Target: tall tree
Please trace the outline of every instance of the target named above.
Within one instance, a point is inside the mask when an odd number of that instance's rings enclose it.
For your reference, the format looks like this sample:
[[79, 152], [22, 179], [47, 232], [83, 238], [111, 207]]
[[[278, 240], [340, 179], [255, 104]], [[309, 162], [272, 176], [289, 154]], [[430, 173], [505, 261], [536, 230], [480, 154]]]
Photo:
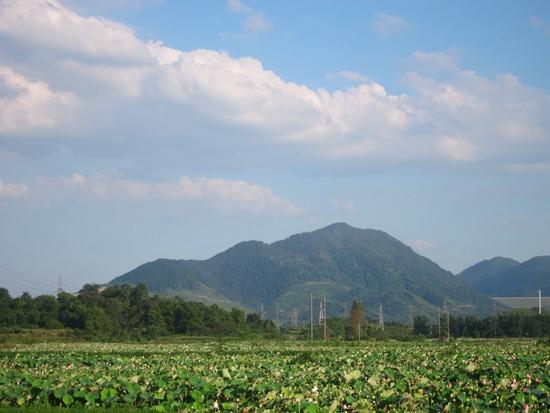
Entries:
[[350, 314], [352, 329], [357, 339], [360, 340], [361, 338], [361, 330], [364, 326], [364, 319], [365, 315], [364, 308], [363, 304], [358, 301], [354, 300], [351, 307]]

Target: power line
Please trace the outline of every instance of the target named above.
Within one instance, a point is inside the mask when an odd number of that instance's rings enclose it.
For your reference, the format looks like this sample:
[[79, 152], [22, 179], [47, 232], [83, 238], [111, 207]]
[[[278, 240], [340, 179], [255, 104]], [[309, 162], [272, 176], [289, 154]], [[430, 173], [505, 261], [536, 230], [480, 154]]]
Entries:
[[[30, 278], [34, 280], [36, 280], [40, 282], [45, 282], [49, 285], [53, 285], [53, 281], [50, 278], [42, 276], [38, 276], [38, 275], [11, 269], [3, 266], [0, 266], [0, 270], [14, 274], [16, 274], [20, 276]], [[66, 280], [65, 279], [63, 284], [68, 285], [72, 288], [76, 289], [80, 289], [80, 286], [77, 286], [77, 285], [70, 282], [66, 282]]]
[[23, 289], [24, 292], [28, 292], [32, 291], [39, 294], [45, 294], [46, 292], [42, 289], [40, 289], [35, 286], [31, 286], [29, 285], [16, 280], [10, 280], [9, 282], [14, 284], [18, 286]]
[[0, 269], [0, 274], [2, 274], [13, 279], [25, 282], [32, 284], [33, 287], [36, 287], [37, 284], [42, 287], [46, 287], [49, 289], [54, 289], [53, 285], [55, 285], [51, 282], [49, 282], [38, 280], [32, 280], [25, 277], [23, 277], [14, 273], [6, 271], [7, 270]]

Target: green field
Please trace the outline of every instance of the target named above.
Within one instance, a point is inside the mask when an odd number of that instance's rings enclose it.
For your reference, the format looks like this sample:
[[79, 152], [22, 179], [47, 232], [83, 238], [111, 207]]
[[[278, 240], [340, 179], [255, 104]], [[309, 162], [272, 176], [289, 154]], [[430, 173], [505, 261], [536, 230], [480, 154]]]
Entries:
[[86, 410], [90, 407], [111, 409], [115, 413], [121, 408], [151, 408], [155, 411], [291, 411], [300, 412], [403, 411], [524, 411], [526, 404], [533, 411], [550, 411], [550, 347], [547, 342], [520, 340], [488, 340], [484, 341], [453, 341], [446, 343], [425, 341], [404, 343], [390, 342], [337, 343], [269, 342], [203, 342], [184, 344], [97, 344], [89, 343], [22, 345], [4, 346], [0, 353], [0, 412], [44, 411], [48, 407], [68, 407], [67, 412]]

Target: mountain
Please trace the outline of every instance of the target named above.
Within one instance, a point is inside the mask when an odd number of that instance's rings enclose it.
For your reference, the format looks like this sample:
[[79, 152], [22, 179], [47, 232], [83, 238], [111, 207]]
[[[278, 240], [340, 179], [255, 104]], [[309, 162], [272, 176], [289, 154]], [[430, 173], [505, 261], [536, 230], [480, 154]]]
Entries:
[[483, 291], [482, 285], [485, 280], [494, 276], [499, 273], [512, 268], [520, 264], [519, 262], [509, 258], [501, 257], [495, 257], [491, 259], [482, 261], [473, 265], [461, 272], [458, 276], [472, 286]]
[[129, 272], [112, 280], [110, 284], [147, 284], [151, 292], [157, 294], [177, 295], [187, 299], [230, 306], [236, 305], [248, 310], [258, 311], [263, 304], [268, 316], [274, 317], [277, 302], [284, 318], [296, 309], [303, 320], [309, 319], [309, 293], [315, 297], [315, 311], [319, 311], [318, 302], [323, 293], [327, 293], [327, 314], [342, 315], [347, 304], [348, 310], [352, 300], [357, 299], [364, 303], [370, 318], [375, 318], [382, 303], [386, 319], [407, 320], [412, 305], [416, 314], [427, 314], [435, 318], [438, 307], [446, 301], [454, 314], [475, 313], [481, 315], [489, 314], [492, 308], [491, 300], [452, 274], [384, 232], [378, 230], [354, 228], [342, 222], [311, 232], [293, 235], [286, 239], [269, 244], [257, 241], [242, 242], [207, 260], [175, 260], [161, 259], [144, 264]]
[[487, 266], [488, 269], [494, 268], [495, 272], [487, 271], [484, 275], [482, 271], [469, 271], [478, 265], [483, 270], [484, 262], [475, 265], [462, 272], [459, 276], [486, 294], [491, 296], [504, 297], [516, 297], [536, 296], [540, 287], [544, 295], [550, 294], [550, 256], [539, 256], [515, 265], [510, 263], [502, 265], [502, 271], [496, 271], [497, 264], [495, 267]]

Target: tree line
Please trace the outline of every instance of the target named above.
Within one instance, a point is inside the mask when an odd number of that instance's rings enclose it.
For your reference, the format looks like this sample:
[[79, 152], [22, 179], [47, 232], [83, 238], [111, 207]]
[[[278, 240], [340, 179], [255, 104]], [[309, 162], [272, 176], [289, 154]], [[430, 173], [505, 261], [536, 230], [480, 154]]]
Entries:
[[329, 319], [328, 324], [331, 337], [335, 337], [349, 340], [372, 339], [383, 339], [388, 338], [405, 340], [417, 337], [446, 339], [455, 338], [544, 337], [550, 336], [550, 312], [544, 312], [539, 315], [536, 309], [517, 310], [505, 312], [481, 319], [474, 316], [448, 316], [442, 315], [439, 321], [430, 320], [426, 315], [417, 315], [411, 325], [394, 322], [385, 323], [383, 328], [378, 324], [378, 320], [368, 320], [365, 316], [365, 310], [363, 304], [358, 301], [354, 301], [348, 318]]
[[215, 304], [210, 305], [194, 302], [187, 302], [177, 297], [150, 296], [145, 284], [134, 286], [124, 285], [102, 288], [94, 284], [87, 284], [76, 294], [61, 292], [55, 297], [50, 295], [41, 295], [33, 298], [30, 294], [24, 293], [19, 297], [11, 298], [6, 288], [0, 288], [0, 328], [42, 328], [47, 329], [70, 328], [77, 332], [80, 337], [91, 340], [129, 340], [150, 339], [166, 335], [179, 334], [198, 336], [260, 335], [265, 336], [272, 336], [277, 333], [274, 323], [268, 320], [261, 320], [258, 314], [246, 314], [241, 310], [236, 308], [226, 310]]
[[[0, 328], [7, 329], [35, 328], [50, 329], [70, 329], [83, 339], [92, 340], [132, 340], [149, 339], [178, 334], [193, 336], [233, 336], [248, 337], [252, 336], [271, 337], [292, 333], [291, 329], [278, 329], [272, 320], [262, 320], [258, 313], [246, 313], [236, 308], [227, 310], [215, 304], [211, 305], [185, 301], [178, 297], [165, 297], [150, 295], [145, 284], [135, 286], [120, 285], [103, 288], [94, 284], [87, 284], [76, 294], [61, 292], [56, 296], [44, 295], [34, 297], [24, 292], [20, 297], [12, 298], [6, 288], [0, 288]], [[410, 339], [416, 337], [446, 338], [451, 337], [539, 337], [550, 336], [550, 313], [546, 312], [540, 315], [533, 311], [512, 311], [481, 319], [471, 316], [443, 317], [436, 324], [424, 315], [415, 316], [412, 326], [396, 322], [387, 322], [382, 330], [376, 320], [366, 320], [364, 306], [359, 301], [354, 301], [348, 318], [331, 318], [327, 320], [329, 337], [347, 340], [392, 338], [397, 339]], [[297, 332], [299, 337], [310, 337], [307, 328]]]

